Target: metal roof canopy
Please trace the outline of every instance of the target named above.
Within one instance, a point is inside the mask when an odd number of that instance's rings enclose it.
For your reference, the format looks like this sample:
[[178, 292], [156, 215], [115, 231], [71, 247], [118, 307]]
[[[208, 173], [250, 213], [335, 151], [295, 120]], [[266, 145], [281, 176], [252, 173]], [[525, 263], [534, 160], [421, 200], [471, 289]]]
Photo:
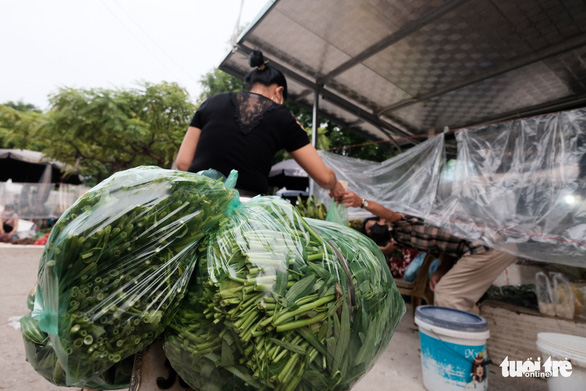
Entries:
[[473, 126], [583, 106], [586, 102], [586, 2], [582, 0], [276, 0], [270, 2], [252, 25], [240, 37], [236, 45], [220, 65], [221, 70], [241, 78], [250, 71], [246, 58], [252, 49], [260, 49], [271, 63], [281, 69], [287, 77], [290, 99], [306, 107], [319, 107], [319, 115], [374, 140], [389, 140], [397, 147], [405, 147], [424, 140], [427, 135], [449, 129]]

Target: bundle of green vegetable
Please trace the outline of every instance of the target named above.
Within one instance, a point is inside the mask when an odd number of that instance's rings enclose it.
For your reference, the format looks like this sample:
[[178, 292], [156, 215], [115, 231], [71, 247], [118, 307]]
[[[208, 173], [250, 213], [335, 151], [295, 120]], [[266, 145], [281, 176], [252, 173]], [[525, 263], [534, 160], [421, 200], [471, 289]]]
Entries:
[[[322, 222], [323, 235], [311, 226], [313, 221], [306, 221], [285, 201], [269, 197], [258, 197], [237, 208], [200, 246], [197, 267], [179, 311], [165, 332], [165, 352], [173, 367], [190, 386], [198, 390], [246, 390], [251, 389], [300, 390], [348, 390], [371, 367], [378, 356], [385, 348], [405, 310], [404, 303], [385, 264], [383, 255], [373, 242], [359, 233], [338, 224]], [[342, 242], [339, 249], [335, 242]]]
[[193, 250], [208, 231], [222, 219], [237, 193], [226, 188], [222, 182], [201, 175], [150, 167], [140, 167], [115, 174], [89, 191], [68, 209], [53, 228], [41, 260], [38, 278], [38, 286], [33, 317], [38, 320], [40, 330], [48, 334], [59, 362], [66, 374], [66, 385], [84, 385], [86, 381], [102, 374], [109, 368], [147, 346], [163, 331], [175, 313], [195, 265]]
[[304, 201], [300, 196], [298, 196], [295, 208], [299, 212], [301, 216], [307, 218], [311, 218], [323, 220], [326, 218], [328, 210], [324, 204], [313, 195]]
[[[41, 331], [38, 326], [38, 322], [29, 313], [20, 319], [20, 323], [23, 337], [26, 355], [26, 359], [34, 369], [38, 373], [50, 382], [59, 386], [66, 386], [66, 375], [64, 370], [57, 358], [48, 334]], [[117, 390], [129, 387], [134, 361], [134, 356], [131, 356], [121, 361], [116, 363], [103, 373], [85, 381], [84, 382], [85, 387], [104, 390]]]

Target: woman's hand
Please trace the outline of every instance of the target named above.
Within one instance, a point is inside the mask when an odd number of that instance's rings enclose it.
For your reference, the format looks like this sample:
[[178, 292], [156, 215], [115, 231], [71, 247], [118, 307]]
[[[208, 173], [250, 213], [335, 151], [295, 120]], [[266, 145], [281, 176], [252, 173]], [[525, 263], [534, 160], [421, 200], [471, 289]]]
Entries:
[[389, 255], [395, 252], [398, 248], [392, 241], [390, 241], [384, 246], [379, 246], [379, 248], [385, 255]]
[[348, 190], [346, 191], [345, 191], [341, 198], [341, 203], [344, 203], [346, 207], [361, 207], [362, 203], [362, 198], [353, 192], [349, 190]]
[[345, 187], [343, 185], [340, 181], [336, 180], [335, 187], [330, 190], [329, 195], [334, 198], [334, 199], [336, 203], [340, 203], [342, 202], [342, 198], [346, 191]]

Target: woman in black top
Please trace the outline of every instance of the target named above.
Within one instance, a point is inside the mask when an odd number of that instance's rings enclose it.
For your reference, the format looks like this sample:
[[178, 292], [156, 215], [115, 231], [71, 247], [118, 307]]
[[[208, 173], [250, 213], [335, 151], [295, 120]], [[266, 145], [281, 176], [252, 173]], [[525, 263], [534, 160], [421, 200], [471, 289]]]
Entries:
[[176, 164], [178, 169], [195, 172], [212, 168], [227, 176], [233, 168], [238, 171], [237, 187], [242, 195], [264, 194], [268, 187], [268, 176], [275, 153], [284, 147], [296, 161], [320, 187], [331, 190], [332, 197], [339, 198], [344, 194], [344, 188], [337, 180], [333, 171], [327, 167], [309, 140], [308, 136], [283, 104], [287, 96], [287, 85], [284, 75], [278, 70], [268, 65], [260, 51], [253, 51], [249, 57], [249, 64], [255, 69], [248, 74], [245, 79], [251, 86], [250, 92], [225, 93], [213, 96], [205, 101], [194, 115], [179, 151]]

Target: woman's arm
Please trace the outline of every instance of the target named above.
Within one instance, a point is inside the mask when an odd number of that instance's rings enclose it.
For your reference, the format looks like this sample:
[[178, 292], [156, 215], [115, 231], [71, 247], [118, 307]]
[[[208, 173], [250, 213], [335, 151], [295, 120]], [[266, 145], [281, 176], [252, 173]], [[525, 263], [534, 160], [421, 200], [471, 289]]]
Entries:
[[332, 196], [338, 200], [344, 194], [345, 190], [342, 184], [338, 181], [334, 172], [330, 168], [326, 166], [314, 147], [310, 144], [306, 144], [306, 145], [290, 153], [293, 158], [308, 174], [319, 186], [330, 191]]
[[384, 246], [379, 246], [379, 248], [382, 252], [383, 254], [387, 255], [391, 254], [396, 251], [398, 247], [391, 241], [390, 241]]
[[[391, 210], [373, 201], [367, 201], [368, 206], [364, 205], [364, 209], [379, 217], [384, 219], [391, 223], [400, 220], [403, 216], [399, 213]], [[346, 203], [346, 207], [363, 207], [363, 199], [357, 195], [353, 192], [348, 190], [342, 197], [342, 203]]]
[[176, 161], [176, 165], [178, 169], [183, 171], [187, 171], [191, 165], [193, 161], [199, 138], [201, 134], [201, 129], [191, 126], [187, 130], [179, 150]]

